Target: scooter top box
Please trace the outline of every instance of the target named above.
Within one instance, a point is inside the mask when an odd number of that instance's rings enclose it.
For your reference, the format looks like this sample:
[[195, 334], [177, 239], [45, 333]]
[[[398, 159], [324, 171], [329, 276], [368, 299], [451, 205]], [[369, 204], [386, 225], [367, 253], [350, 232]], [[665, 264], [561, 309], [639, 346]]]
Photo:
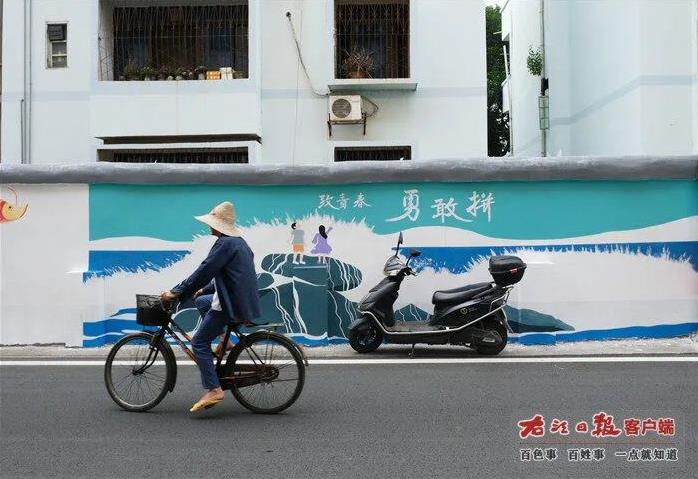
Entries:
[[527, 265], [517, 256], [508, 256], [503, 255], [499, 256], [492, 256], [489, 261], [489, 271], [497, 285], [502, 286], [507, 286], [518, 283], [522, 278]]

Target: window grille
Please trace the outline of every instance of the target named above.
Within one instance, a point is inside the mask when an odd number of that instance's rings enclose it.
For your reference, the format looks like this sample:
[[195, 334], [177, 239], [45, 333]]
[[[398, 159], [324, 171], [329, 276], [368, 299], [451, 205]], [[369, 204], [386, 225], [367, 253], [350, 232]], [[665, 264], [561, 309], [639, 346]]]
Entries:
[[64, 24], [47, 24], [47, 68], [67, 68], [67, 24], [63, 23]]
[[231, 77], [223, 74], [223, 78], [248, 78], [248, 2], [238, 2], [234, 4], [196, 5], [156, 6], [126, 6], [118, 0], [103, 3], [100, 40], [100, 67], [102, 80], [119, 80], [142, 79], [146, 76], [155, 81], [180, 76], [184, 79], [197, 79], [201, 72], [205, 78], [206, 71], [232, 68]]
[[354, 73], [356, 67], [345, 63], [352, 52], [369, 52], [373, 61], [373, 68], [363, 74], [375, 78], [409, 78], [410, 73], [409, 50], [410, 37], [409, 12], [409, 0], [335, 0], [335, 70], [336, 78], [356, 78], [362, 76]]
[[98, 154], [100, 161], [104, 161], [124, 163], [164, 163], [197, 164], [232, 163], [249, 163], [248, 148], [243, 148], [179, 149], [153, 149], [149, 150], [135, 149], [113, 150], [100, 150]]
[[379, 147], [336, 147], [334, 152], [335, 162], [352, 161], [386, 161], [411, 160], [411, 146], [381, 146]]

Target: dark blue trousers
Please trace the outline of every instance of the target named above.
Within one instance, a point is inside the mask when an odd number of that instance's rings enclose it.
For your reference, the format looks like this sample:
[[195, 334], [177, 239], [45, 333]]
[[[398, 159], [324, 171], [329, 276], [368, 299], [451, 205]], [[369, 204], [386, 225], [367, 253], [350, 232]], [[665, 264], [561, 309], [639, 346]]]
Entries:
[[211, 307], [212, 302], [213, 294], [207, 294], [205, 295], [201, 295], [194, 299], [195, 306], [198, 310], [200, 314], [201, 318], [204, 318], [206, 314]]
[[192, 347], [195, 353], [200, 371], [203, 387], [208, 390], [219, 387], [220, 385], [215, 369], [211, 345], [214, 339], [222, 333], [230, 320], [224, 312], [210, 309], [213, 295], [202, 295], [196, 298], [195, 304], [203, 319], [198, 328], [192, 340]]

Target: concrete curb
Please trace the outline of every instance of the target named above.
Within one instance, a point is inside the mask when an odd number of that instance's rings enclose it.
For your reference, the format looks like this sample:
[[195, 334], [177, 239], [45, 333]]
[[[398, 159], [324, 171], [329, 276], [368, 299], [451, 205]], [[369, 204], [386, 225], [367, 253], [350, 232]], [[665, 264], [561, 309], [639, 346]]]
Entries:
[[[669, 355], [678, 357], [698, 355], [698, 341], [691, 337], [678, 337], [667, 339], [590, 341], [543, 346], [534, 346], [514, 344], [508, 345], [504, 352], [495, 358], [506, 360], [513, 358], [557, 358], [586, 356], [590, 358], [628, 356], [642, 357], [665, 356]], [[31, 360], [104, 360], [111, 349], [111, 345], [97, 348], [67, 348], [62, 345], [35, 346], [0, 346], [0, 361]], [[336, 345], [321, 347], [303, 348], [309, 359], [327, 360], [338, 359], [364, 359], [387, 360], [408, 358], [412, 345], [388, 345], [384, 344], [374, 353], [367, 355], [360, 355], [352, 350], [349, 345]], [[417, 345], [415, 359], [471, 359], [482, 358], [473, 351], [463, 347]], [[178, 358], [187, 359], [178, 347], [172, 347]]]

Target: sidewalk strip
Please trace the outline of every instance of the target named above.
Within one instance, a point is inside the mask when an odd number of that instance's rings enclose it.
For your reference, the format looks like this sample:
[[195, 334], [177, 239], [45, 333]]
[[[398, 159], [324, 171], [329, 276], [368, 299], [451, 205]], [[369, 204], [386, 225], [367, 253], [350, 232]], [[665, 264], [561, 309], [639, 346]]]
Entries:
[[[334, 359], [308, 359], [309, 365], [379, 365], [462, 364], [519, 364], [542, 363], [627, 363], [634, 362], [657, 363], [693, 363], [698, 362], [698, 356], [629, 356], [561, 357], [517, 357], [483, 358], [478, 357], [470, 358], [389, 358], [355, 359], [342, 358]], [[0, 366], [104, 366], [105, 360], [0, 360]], [[190, 360], [178, 360], [176, 364], [184, 366], [195, 366], [194, 362]], [[114, 365], [128, 365], [133, 363], [126, 361], [115, 361]], [[165, 364], [161, 360], [155, 364]]]

